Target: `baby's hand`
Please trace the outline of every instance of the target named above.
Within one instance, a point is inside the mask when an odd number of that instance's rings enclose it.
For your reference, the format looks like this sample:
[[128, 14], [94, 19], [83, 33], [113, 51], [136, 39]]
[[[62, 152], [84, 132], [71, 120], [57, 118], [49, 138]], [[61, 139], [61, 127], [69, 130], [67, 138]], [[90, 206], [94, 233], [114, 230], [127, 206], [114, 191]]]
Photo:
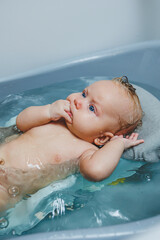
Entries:
[[123, 135], [115, 136], [111, 139], [111, 141], [117, 139], [121, 139], [119, 140], [123, 141], [124, 145], [124, 150], [125, 150], [131, 147], [138, 145], [145, 142], [144, 141], [143, 139], [139, 139], [138, 141], [137, 137], [138, 139], [138, 133], [133, 133], [129, 136], [128, 134], [126, 137], [123, 137]]
[[72, 121], [72, 116], [70, 112], [70, 102], [67, 100], [57, 100], [57, 101], [52, 103], [49, 108], [49, 115], [50, 113], [51, 120], [56, 121], [60, 119], [61, 118], [65, 118], [70, 124]]

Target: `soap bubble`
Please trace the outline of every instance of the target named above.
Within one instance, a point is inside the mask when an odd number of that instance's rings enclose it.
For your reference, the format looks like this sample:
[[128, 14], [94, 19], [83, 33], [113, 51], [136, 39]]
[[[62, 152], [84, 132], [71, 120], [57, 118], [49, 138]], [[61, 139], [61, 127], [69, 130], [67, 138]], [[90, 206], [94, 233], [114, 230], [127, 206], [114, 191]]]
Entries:
[[16, 186], [11, 186], [8, 188], [8, 192], [11, 197], [15, 197], [19, 195], [20, 192], [18, 187]]
[[1, 217], [0, 220], [0, 229], [6, 228], [7, 227], [9, 223], [8, 220], [3, 217]]

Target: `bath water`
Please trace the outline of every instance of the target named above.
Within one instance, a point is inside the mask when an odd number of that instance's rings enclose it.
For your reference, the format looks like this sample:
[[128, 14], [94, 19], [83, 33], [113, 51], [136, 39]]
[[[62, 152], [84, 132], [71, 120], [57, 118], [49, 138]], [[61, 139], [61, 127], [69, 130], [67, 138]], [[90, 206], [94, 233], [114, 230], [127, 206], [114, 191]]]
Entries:
[[[99, 183], [93, 183], [86, 180], [79, 174], [72, 176], [68, 180], [57, 183], [60, 188], [56, 188], [57, 184], [52, 187], [58, 189], [53, 191], [47, 198], [43, 197], [43, 201], [39, 204], [37, 214], [33, 213], [33, 221], [36, 215], [39, 220], [33, 225], [31, 218], [28, 226], [23, 229], [24, 223], [23, 221], [16, 229], [16, 226], [10, 228], [7, 233], [7, 227], [9, 226], [10, 214], [6, 215], [4, 219], [0, 219], [0, 236], [2, 232], [11, 234], [28, 234], [40, 232], [87, 228], [91, 228], [119, 224], [139, 220], [160, 214], [160, 190], [159, 186], [160, 178], [160, 163], [139, 163], [122, 159], [115, 172], [110, 178]], [[107, 79], [112, 79], [112, 77], [100, 76], [93, 79], [85, 78], [76, 79], [54, 84], [46, 87], [30, 90], [13, 95], [8, 95], [0, 104], [0, 126], [5, 126], [11, 124], [15, 118], [16, 115], [25, 108], [32, 105], [43, 105], [54, 102], [59, 99], [65, 99], [70, 93], [81, 91], [87, 86], [96, 80]], [[160, 91], [147, 85], [136, 83], [152, 93], [157, 97], [160, 98]], [[49, 211], [44, 214], [47, 205], [51, 200], [53, 204], [52, 211]], [[15, 215], [15, 221], [18, 216]], [[30, 201], [26, 199], [25, 202]], [[6, 234], [3, 238], [5, 239]]]

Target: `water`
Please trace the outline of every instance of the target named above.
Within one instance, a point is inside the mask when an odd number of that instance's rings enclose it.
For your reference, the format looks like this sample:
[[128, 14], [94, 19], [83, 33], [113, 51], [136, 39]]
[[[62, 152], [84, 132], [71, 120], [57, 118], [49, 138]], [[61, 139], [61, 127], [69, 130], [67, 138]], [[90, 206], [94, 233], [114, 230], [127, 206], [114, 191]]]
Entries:
[[[40, 232], [74, 229], [99, 227], [118, 224], [125, 223], [150, 217], [160, 214], [160, 191], [159, 187], [160, 177], [160, 163], [152, 163], [152, 164], [129, 161], [121, 159], [116, 171], [112, 174], [110, 178], [98, 183], [93, 183], [86, 180], [79, 174], [75, 175], [71, 182], [71, 179], [55, 184], [52, 189], [53, 191], [49, 193], [35, 204], [33, 208], [35, 212], [31, 215], [32, 211], [28, 209], [27, 210], [32, 217], [32, 221], [28, 220], [24, 215], [19, 228], [15, 226], [14, 228], [9, 225], [11, 218], [10, 213], [0, 219], [0, 229], [6, 230], [9, 226], [10, 235], [15, 234], [28, 234]], [[64, 99], [72, 92], [82, 91], [86, 86], [96, 80], [105, 79], [110, 79], [113, 77], [98, 77], [94, 79], [88, 79], [84, 78], [58, 83], [42, 88], [27, 91], [14, 95], [7, 96], [0, 104], [0, 125], [3, 126], [13, 122], [14, 117], [25, 108], [32, 105], [42, 105], [50, 103], [60, 98]], [[160, 98], [160, 91], [144, 84], [137, 84], [152, 92], [156, 97]], [[15, 196], [19, 192], [15, 185], [9, 190], [11, 194]], [[27, 196], [24, 204], [30, 201], [33, 203], [34, 196]], [[25, 221], [28, 221], [28, 225], [24, 227]], [[37, 199], [40, 199], [40, 195], [37, 192]], [[35, 222], [35, 215], [38, 220]], [[17, 215], [14, 215], [15, 221]], [[2, 230], [0, 230], [1, 235]]]
[[20, 112], [25, 108], [30, 106], [33, 105], [40, 106], [38, 105], [43, 105], [54, 102], [55, 101], [59, 99], [66, 99], [66, 98], [70, 93], [80, 91], [88, 85], [87, 81], [83, 80], [79, 81], [74, 81], [70, 80], [72, 81], [67, 81], [63, 83], [56, 83], [52, 85], [45, 87], [27, 91], [17, 94], [12, 95], [12, 94], [7, 96], [0, 104], [0, 117], [1, 115], [0, 122], [0, 126], [5, 126], [7, 121], [18, 114]]

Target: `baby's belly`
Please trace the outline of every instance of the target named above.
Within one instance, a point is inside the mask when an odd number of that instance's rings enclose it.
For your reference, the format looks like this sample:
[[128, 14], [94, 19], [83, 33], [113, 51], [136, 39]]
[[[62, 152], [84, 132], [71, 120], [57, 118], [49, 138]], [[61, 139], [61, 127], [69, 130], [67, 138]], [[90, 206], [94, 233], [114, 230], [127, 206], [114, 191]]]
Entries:
[[[4, 144], [0, 146], [0, 164], [5, 166], [6, 167], [10, 167], [19, 168], [24, 170], [31, 169], [39, 169], [44, 168], [46, 164], [60, 164], [66, 161], [70, 160], [70, 156], [69, 151], [67, 152], [56, 139], [49, 141], [48, 141], [44, 138], [41, 140], [34, 139], [33, 135], [32, 137], [25, 135], [23, 135], [18, 138], [8, 143]], [[76, 157], [72, 156], [72, 159]]]
[[3, 163], [3, 167], [8, 167], [17, 168], [21, 169], [26, 170], [30, 168], [40, 168], [42, 165], [42, 161], [40, 157], [39, 156], [39, 151], [30, 143], [28, 141], [27, 145], [25, 141], [25, 143], [14, 140], [14, 141], [8, 143], [1, 146], [0, 149], [0, 158]]
[[[55, 180], [62, 179], [73, 173], [78, 172], [78, 160], [76, 159], [67, 160], [65, 157], [57, 154], [57, 149], [52, 148], [52, 151], [53, 152], [47, 152], [51, 150], [49, 147], [42, 146], [40, 142], [37, 143], [33, 145], [31, 140], [25, 138], [24, 142], [22, 137], [20, 140], [16, 139], [6, 144], [0, 146], [0, 166], [4, 171], [2, 175], [0, 173], [0, 181], [5, 188], [7, 189], [9, 185], [17, 186], [25, 192], [29, 193], [33, 193]], [[4, 177], [7, 176], [7, 178]]]

